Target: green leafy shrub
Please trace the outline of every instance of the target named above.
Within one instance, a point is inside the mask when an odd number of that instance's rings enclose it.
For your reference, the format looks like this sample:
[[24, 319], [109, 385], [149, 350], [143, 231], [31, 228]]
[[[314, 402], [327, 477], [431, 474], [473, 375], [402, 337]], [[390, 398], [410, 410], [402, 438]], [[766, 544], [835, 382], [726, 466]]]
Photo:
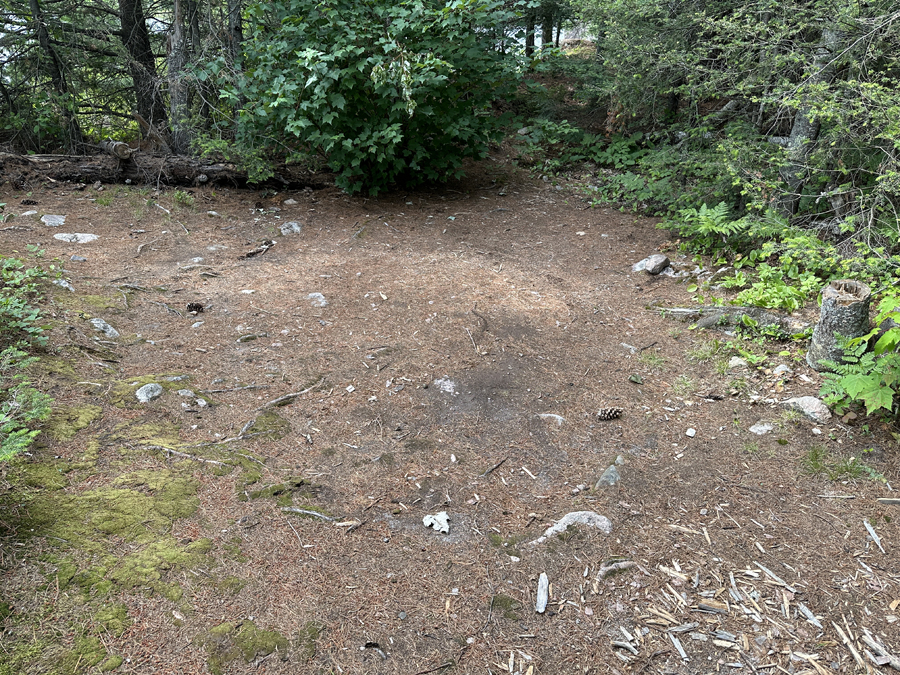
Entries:
[[[349, 0], [282, 0], [251, 3], [247, 8], [242, 78], [224, 96], [243, 103], [237, 127], [237, 144], [252, 149], [275, 137], [288, 151], [307, 148], [321, 155], [338, 175], [338, 185], [351, 193], [365, 189], [375, 193], [401, 180], [414, 183], [460, 176], [463, 158], [485, 156], [491, 142], [498, 138], [505, 118], [493, 113], [492, 102], [511, 93], [520, 73], [509, 36], [503, 30], [514, 14], [494, 0], [453, 0], [442, 5], [417, 0], [401, 3], [378, 0], [362, 3]], [[221, 64], [210, 64], [208, 73], [221, 68]]]
[[[843, 363], [827, 361], [822, 362], [833, 372], [825, 374], [821, 392], [827, 404], [834, 407], [840, 415], [853, 403], [864, 403], [868, 416], [882, 409], [890, 413], [896, 413], [895, 400], [900, 386], [900, 293], [894, 291], [886, 296], [879, 304], [879, 313], [875, 319], [876, 326], [869, 334], [845, 342]], [[870, 351], [870, 340], [880, 335]]]
[[49, 414], [51, 398], [33, 387], [22, 370], [37, 359], [28, 357], [26, 353], [13, 347], [9, 347], [0, 352], [0, 461], [4, 461], [27, 448], [33, 439], [41, 431], [29, 428], [31, 422], [46, 419]]
[[10, 346], [23, 340], [35, 344], [46, 344], [46, 338], [43, 334], [43, 329], [38, 323], [40, 315], [39, 310], [30, 304], [30, 299], [38, 293], [38, 282], [47, 277], [46, 272], [39, 268], [29, 268], [19, 259], [8, 257], [0, 261], [0, 347]]
[[38, 268], [29, 268], [19, 259], [7, 257], [0, 264], [0, 462], [7, 459], [27, 448], [39, 431], [31, 428], [31, 423], [46, 418], [50, 411], [50, 398], [33, 387], [24, 373], [24, 369], [36, 360], [23, 350], [30, 345], [45, 345], [47, 340], [40, 325], [40, 311], [30, 303], [38, 293], [38, 282], [46, 277], [46, 273]]

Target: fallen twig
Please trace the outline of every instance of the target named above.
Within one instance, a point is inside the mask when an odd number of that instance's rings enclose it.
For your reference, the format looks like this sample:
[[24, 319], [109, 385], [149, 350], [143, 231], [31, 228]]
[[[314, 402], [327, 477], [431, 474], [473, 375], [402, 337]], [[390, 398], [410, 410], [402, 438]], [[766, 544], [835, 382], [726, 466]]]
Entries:
[[165, 451], [169, 455], [173, 455], [200, 462], [212, 464], [220, 466], [229, 466], [227, 463], [203, 458], [193, 455], [175, 450], [164, 446], [154, 445], [146, 445], [145, 448]]
[[231, 388], [220, 389], [204, 390], [200, 390], [199, 393], [208, 394], [221, 393], [255, 389], [268, 388], [271, 386], [269, 385], [248, 385], [246, 386], [237, 387]]
[[312, 516], [328, 522], [332, 522], [336, 520], [335, 518], [315, 511], [296, 507], [281, 507], [283, 512], [297, 513], [298, 514]]
[[490, 474], [502, 465], [508, 459], [504, 458], [497, 463], [478, 476], [480, 477], [484, 477]]
[[273, 407], [279, 407], [287, 405], [293, 402], [296, 398], [313, 390], [320, 386], [325, 382], [325, 378], [323, 377], [316, 383], [299, 392], [295, 392], [284, 395], [266, 403], [257, 410], [264, 410]]
[[851, 653], [854, 659], [859, 667], [865, 669], [866, 667], [865, 663], [858, 651], [851, 641], [844, 632], [839, 625], [832, 621], [832, 624], [842, 641]]
[[861, 636], [862, 641], [866, 643], [877, 655], [887, 660], [887, 663], [896, 670], [900, 670], [900, 659], [888, 652], [885, 647], [884, 647], [873, 638], [867, 629], [864, 629], [864, 632]]
[[180, 311], [175, 309], [171, 307], [166, 303], [155, 301], [149, 301], [153, 304], [156, 304], [165, 307], [168, 311], [177, 315], [181, 318], [184, 318], [184, 315]]

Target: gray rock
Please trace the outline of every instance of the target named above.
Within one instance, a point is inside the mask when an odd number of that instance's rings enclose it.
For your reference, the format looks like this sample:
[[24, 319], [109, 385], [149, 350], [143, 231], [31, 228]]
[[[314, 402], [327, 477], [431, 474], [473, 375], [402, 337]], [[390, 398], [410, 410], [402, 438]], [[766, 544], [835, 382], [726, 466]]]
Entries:
[[179, 396], [191, 397], [195, 396], [194, 392], [188, 389], [181, 389], [176, 392]]
[[164, 390], [162, 386], [156, 383], [148, 383], [137, 390], [135, 394], [139, 402], [143, 403], [147, 403], [152, 400], [157, 398], [163, 394]]
[[616, 466], [621, 466], [625, 464], [625, 459], [622, 455], [618, 455], [616, 458], [615, 463]]
[[744, 359], [737, 356], [732, 356], [727, 365], [728, 370], [745, 369], [749, 367], [748, 362]]
[[632, 271], [645, 271], [651, 275], [658, 275], [670, 264], [670, 260], [664, 254], [654, 254], [636, 263], [632, 267]]
[[298, 203], [295, 199], [290, 198], [283, 201], [283, 205], [288, 206], [292, 206], [297, 204]]
[[782, 402], [785, 407], [801, 411], [808, 418], [817, 423], [823, 424], [830, 420], [832, 415], [827, 406], [818, 398], [811, 396], [805, 396], [792, 398]]
[[760, 421], [755, 424], [749, 428], [749, 431], [755, 434], [760, 436], [768, 434], [774, 430], [774, 425], [770, 423]]
[[72, 255], [70, 259], [71, 261], [78, 262], [86, 262], [87, 260], [88, 259], [84, 257], [79, 255]]
[[206, 322], [203, 321], [196, 321], [198, 322], [194, 322], [191, 326], [193, 328], [197, 328], [201, 326]]
[[41, 222], [50, 227], [56, 227], [60, 226], [64, 224], [66, 220], [66, 215], [45, 215], [40, 218]]
[[59, 233], [54, 235], [54, 239], [55, 239], [69, 243], [88, 243], [96, 240], [100, 237], [94, 234], [84, 233]]
[[682, 278], [689, 277], [691, 273], [684, 271], [676, 271], [671, 265], [664, 268], [660, 273], [660, 275], [675, 278]]
[[216, 217], [220, 217], [220, 213], [219, 215], [218, 212], [211, 210], [206, 212], [206, 216], [214, 218]]
[[688, 428], [685, 433], [689, 438], [691, 438], [695, 437], [697, 432], [694, 428]]
[[538, 586], [536, 595], [535, 608], [536, 613], [544, 613], [548, 604], [549, 596], [549, 580], [546, 573], [542, 572], [539, 577]]
[[611, 487], [618, 483], [620, 479], [620, 475], [615, 465], [612, 465], [608, 467], [597, 481], [594, 487], [598, 490], [604, 487]]
[[315, 292], [308, 294], [307, 298], [311, 301], [311, 305], [314, 307], [325, 307], [329, 304], [322, 293]]
[[279, 229], [282, 235], [286, 236], [292, 234], [299, 234], [302, 230], [302, 225], [295, 221], [290, 221], [281, 225]]
[[94, 329], [102, 333], [110, 338], [117, 338], [120, 336], [119, 332], [104, 320], [100, 318], [91, 318], [90, 322]]
[[784, 364], [780, 364], [772, 371], [774, 375], [778, 376], [783, 375], [791, 374], [793, 372], [791, 368]]
[[75, 289], [70, 282], [64, 279], [55, 279], [52, 283], [63, 288], [74, 293]]
[[18, 217], [28, 217], [32, 216], [37, 215], [38, 212], [35, 210], [28, 210], [26, 211], [21, 213]]

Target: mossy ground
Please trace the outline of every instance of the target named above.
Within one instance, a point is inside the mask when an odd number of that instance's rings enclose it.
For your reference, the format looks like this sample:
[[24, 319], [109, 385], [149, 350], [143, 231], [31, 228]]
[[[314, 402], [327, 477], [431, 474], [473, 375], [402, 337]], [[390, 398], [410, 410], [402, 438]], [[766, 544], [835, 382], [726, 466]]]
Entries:
[[83, 404], [79, 406], [63, 406], [55, 407], [49, 419], [44, 426], [44, 431], [53, 439], [59, 441], [67, 441], [74, 437], [77, 432], [87, 427], [102, 416], [102, 407], [91, 404]]
[[223, 673], [228, 664], [240, 658], [249, 663], [255, 659], [278, 652], [282, 660], [287, 660], [289, 641], [281, 633], [259, 629], [253, 621], [248, 620], [237, 624], [223, 623], [210, 629], [200, 640], [208, 653], [208, 665], [210, 672], [216, 675]]

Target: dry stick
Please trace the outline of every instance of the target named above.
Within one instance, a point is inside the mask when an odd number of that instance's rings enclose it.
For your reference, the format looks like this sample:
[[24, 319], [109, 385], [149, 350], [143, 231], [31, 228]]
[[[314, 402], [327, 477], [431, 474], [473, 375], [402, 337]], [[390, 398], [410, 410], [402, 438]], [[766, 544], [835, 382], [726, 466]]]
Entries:
[[269, 388], [271, 385], [248, 385], [239, 387], [222, 389], [204, 390], [200, 390], [199, 393], [208, 394], [231, 392], [237, 391], [254, 389]]
[[199, 462], [213, 464], [221, 466], [229, 466], [228, 464], [213, 460], [206, 459], [178, 451], [164, 446], [154, 445], [146, 445], [145, 448], [165, 451], [168, 455], [174, 455]]
[[468, 328], [464, 328], [469, 337], [473, 345], [473, 347], [477, 354], [481, 355], [474, 340], [471, 333]]
[[479, 477], [484, 477], [490, 474], [502, 465], [508, 458], [503, 458], [497, 463], [493, 466], [480, 475]]
[[[157, 238], [157, 239], [147, 242], [140, 244], [137, 250], [137, 255], [136, 253], [135, 259], [139, 257], [144, 247], [152, 244], [157, 242], [162, 238]], [[143, 289], [141, 290], [145, 290], [147, 289]]]
[[303, 546], [302, 541], [293, 525], [287, 517], [284, 517], [285, 520], [292, 530], [297, 538], [299, 543], [300, 543], [301, 547]]
[[420, 671], [414, 674], [416, 675], [425, 675], [444, 669], [451, 667], [455, 664], [452, 660], [447, 662], [430, 669]]
[[832, 621], [832, 624], [842, 641], [849, 650], [857, 664], [861, 668], [866, 669], [866, 665], [858, 651], [844, 632], [839, 625]]
[[282, 507], [281, 511], [293, 513], [312, 516], [328, 522], [333, 522], [335, 518], [326, 515], [315, 511], [293, 507]]
[[888, 660], [889, 665], [896, 670], [900, 670], [900, 659], [891, 654], [869, 634], [868, 630], [864, 629], [865, 632], [861, 635], [861, 639], [878, 655]]
[[263, 410], [272, 407], [279, 407], [291, 403], [294, 399], [315, 389], [325, 382], [325, 378], [323, 376], [319, 381], [307, 388], [299, 392], [290, 393], [268, 402], [259, 408], [258, 410]]

